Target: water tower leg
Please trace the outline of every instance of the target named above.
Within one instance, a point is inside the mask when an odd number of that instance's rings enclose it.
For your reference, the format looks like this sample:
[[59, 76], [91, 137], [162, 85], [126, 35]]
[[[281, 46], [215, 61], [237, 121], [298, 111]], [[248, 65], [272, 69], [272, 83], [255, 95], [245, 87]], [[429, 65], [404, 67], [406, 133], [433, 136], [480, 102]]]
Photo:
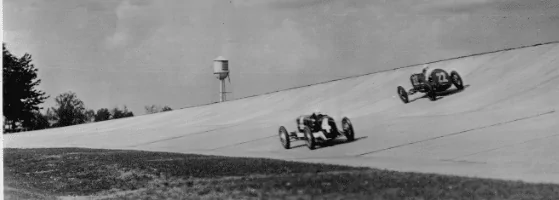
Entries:
[[220, 89], [220, 102], [224, 102], [225, 100], [225, 82], [224, 80], [220, 80], [221, 84]]
[[223, 95], [223, 101], [226, 101], [226, 91], [225, 84], [225, 80], [226, 79], [222, 80]]

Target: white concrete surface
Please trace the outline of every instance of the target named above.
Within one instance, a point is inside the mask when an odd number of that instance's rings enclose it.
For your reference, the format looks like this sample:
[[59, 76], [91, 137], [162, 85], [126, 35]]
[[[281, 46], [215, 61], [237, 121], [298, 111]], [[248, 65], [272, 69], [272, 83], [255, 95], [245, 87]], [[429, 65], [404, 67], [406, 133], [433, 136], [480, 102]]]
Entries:
[[[4, 135], [4, 146], [19, 148], [58, 147], [75, 147], [146, 150], [233, 156], [263, 157], [312, 162], [319, 162], [383, 168], [395, 170], [449, 174], [541, 182], [559, 182], [559, 43], [542, 45], [433, 63], [430, 68], [454, 69], [459, 72], [468, 86], [464, 91], [443, 97], [433, 102], [423, 97], [404, 105], [397, 96], [396, 88], [399, 84], [409, 89], [409, 74], [420, 72], [422, 65], [347, 79], [217, 104], [183, 109], [170, 112], [63, 128]], [[294, 143], [295, 149], [286, 150], [281, 147], [277, 134], [278, 126], [285, 125], [290, 130], [294, 129], [295, 119], [298, 115], [308, 113], [317, 108], [334, 116], [339, 121], [343, 115], [349, 117], [353, 122], [358, 140], [351, 143], [344, 143], [311, 151], [304, 146], [302, 141]], [[410, 98], [420, 98], [421, 93]]]

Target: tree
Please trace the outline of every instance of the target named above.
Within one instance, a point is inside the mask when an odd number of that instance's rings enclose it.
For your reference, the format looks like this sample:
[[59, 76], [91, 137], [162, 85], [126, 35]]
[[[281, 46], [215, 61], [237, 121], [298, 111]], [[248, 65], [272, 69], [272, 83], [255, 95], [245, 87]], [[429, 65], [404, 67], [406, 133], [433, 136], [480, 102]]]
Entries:
[[57, 119], [57, 117], [53, 110], [54, 109], [48, 108], [47, 109], [45, 113], [45, 116], [48, 121], [50, 126], [52, 126], [56, 123]]
[[32, 63], [32, 58], [30, 54], [26, 53], [20, 58], [13, 55], [7, 49], [5, 43], [3, 43], [3, 114], [7, 123], [10, 124], [12, 128], [16, 128], [16, 123], [21, 123], [23, 126], [33, 124], [31, 121], [35, 118], [36, 112], [41, 109], [38, 105], [43, 103], [46, 99], [50, 98], [44, 92], [34, 88], [41, 83], [41, 80], [37, 78], [37, 70]]
[[38, 130], [48, 128], [50, 127], [50, 124], [46, 116], [41, 113], [42, 112], [37, 111], [33, 111], [33, 117], [29, 120], [24, 121], [22, 125], [28, 129], [29, 130]]
[[158, 109], [159, 109], [156, 105], [152, 105], [150, 106], [145, 106], [146, 115], [147, 114], [151, 114], [159, 112]]
[[167, 105], [166, 107], [165, 105], [162, 109], [162, 112], [171, 111], [173, 110], [169, 107]]
[[150, 105], [152, 106], [145, 106], [146, 115], [147, 114], [151, 114], [161, 112], [169, 111], [173, 110], [168, 106], [164, 106], [162, 109], [160, 106], [154, 105]]
[[97, 111], [95, 115], [94, 120], [96, 122], [108, 120], [111, 118], [111, 114], [109, 110], [106, 108], [102, 108], [98, 110]]
[[86, 120], [85, 119], [86, 123], [93, 122], [95, 118], [95, 111], [90, 109], [86, 111], [85, 110], [85, 114], [84, 112], [85, 116]]
[[56, 126], [61, 127], [85, 123], [87, 118], [85, 113], [86, 111], [83, 101], [80, 100], [74, 92], [68, 91], [70, 92], [63, 93], [56, 97], [55, 101], [58, 107], [52, 109], [54, 113], [57, 121]]
[[121, 110], [117, 107], [113, 108], [112, 111], [112, 119], [118, 119], [120, 118], [131, 117], [135, 115], [130, 111], [129, 112], [126, 106], [124, 106], [123, 110]]

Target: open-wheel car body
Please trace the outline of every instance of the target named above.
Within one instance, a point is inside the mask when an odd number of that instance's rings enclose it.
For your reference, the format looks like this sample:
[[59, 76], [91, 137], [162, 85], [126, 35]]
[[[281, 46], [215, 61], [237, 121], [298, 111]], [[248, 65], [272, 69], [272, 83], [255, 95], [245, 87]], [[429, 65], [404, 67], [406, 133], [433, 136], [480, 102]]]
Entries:
[[340, 137], [346, 137], [347, 141], [353, 141], [355, 137], [352, 124], [348, 117], [343, 117], [340, 126], [337, 125], [332, 117], [327, 115], [312, 113], [314, 114], [300, 116], [295, 120], [297, 126], [295, 131], [289, 132], [284, 126], [280, 126], [278, 133], [282, 146], [286, 149], [291, 149], [291, 141], [305, 140], [307, 147], [312, 150], [316, 148], [319, 144], [328, 142]]
[[427, 76], [423, 73], [412, 74], [410, 77], [412, 88], [407, 91], [401, 86], [397, 86], [397, 91], [400, 98], [405, 104], [409, 102], [408, 96], [417, 93], [425, 93], [429, 99], [433, 101], [436, 100], [437, 93], [445, 91], [452, 87], [454, 85], [458, 90], [462, 90], [464, 87], [462, 79], [458, 72], [454, 71], [448, 72], [442, 69], [437, 68], [431, 71]]

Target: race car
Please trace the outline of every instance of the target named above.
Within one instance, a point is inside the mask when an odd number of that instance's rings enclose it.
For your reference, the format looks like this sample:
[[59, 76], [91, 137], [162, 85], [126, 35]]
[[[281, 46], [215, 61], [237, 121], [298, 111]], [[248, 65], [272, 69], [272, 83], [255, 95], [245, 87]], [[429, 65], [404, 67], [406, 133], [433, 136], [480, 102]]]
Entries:
[[[436, 100], [437, 93], [445, 91], [454, 85], [458, 90], [464, 89], [463, 82], [461, 76], [455, 71], [451, 71], [449, 75], [446, 70], [436, 68], [427, 73], [425, 68], [422, 73], [412, 74], [410, 77], [412, 87], [408, 92], [401, 86], [397, 86], [397, 91], [400, 98], [404, 103], [408, 103], [409, 101], [408, 95], [412, 95], [417, 92], [426, 93], [428, 98], [432, 101]], [[426, 73], [428, 75], [426, 78]]]
[[345, 136], [348, 141], [353, 141], [355, 138], [352, 124], [348, 117], [344, 117], [341, 121], [341, 130], [336, 124], [332, 117], [321, 113], [313, 113], [310, 115], [301, 115], [296, 120], [297, 130], [289, 133], [284, 126], [280, 126], [279, 131], [279, 137], [283, 147], [286, 149], [290, 149], [291, 141], [300, 140], [305, 140], [307, 147], [311, 150], [315, 149], [318, 144], [331, 141], [341, 136]]

